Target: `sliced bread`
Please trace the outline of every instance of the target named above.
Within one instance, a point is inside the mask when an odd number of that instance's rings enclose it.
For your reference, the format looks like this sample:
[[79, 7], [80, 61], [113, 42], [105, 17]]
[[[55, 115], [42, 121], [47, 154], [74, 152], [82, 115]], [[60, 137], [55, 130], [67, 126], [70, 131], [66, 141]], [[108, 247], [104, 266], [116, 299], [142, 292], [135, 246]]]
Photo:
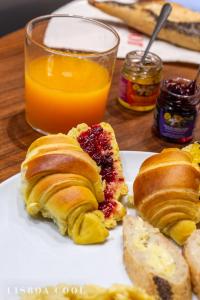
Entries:
[[187, 263], [181, 253], [181, 249], [173, 242], [164, 236], [160, 231], [138, 217], [126, 216], [123, 223], [124, 255], [124, 260], [125, 266], [131, 280], [137, 285], [145, 290], [156, 299], [169, 300], [187, 300], [191, 299], [191, 290], [189, 270]]
[[189, 266], [191, 275], [191, 279], [194, 291], [198, 296], [199, 300], [200, 298], [200, 229], [198, 229], [189, 237], [184, 247], [184, 255]]

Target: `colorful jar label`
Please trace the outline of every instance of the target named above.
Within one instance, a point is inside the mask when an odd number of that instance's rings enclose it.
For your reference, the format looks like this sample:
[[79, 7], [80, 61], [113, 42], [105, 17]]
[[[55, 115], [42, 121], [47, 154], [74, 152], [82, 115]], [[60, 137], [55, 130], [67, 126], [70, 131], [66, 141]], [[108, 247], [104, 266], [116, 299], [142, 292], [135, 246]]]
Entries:
[[121, 76], [119, 90], [120, 88], [119, 94], [119, 98], [131, 106], [148, 106], [155, 105], [157, 97], [158, 97], [159, 93], [160, 83], [144, 85], [145, 84], [140, 84], [136, 82], [133, 82]]
[[196, 113], [189, 115], [187, 115], [172, 113], [163, 109], [160, 109], [159, 112], [156, 110], [155, 114], [159, 114], [155, 117], [158, 121], [159, 131], [162, 137], [163, 136], [168, 138], [177, 139], [191, 137], [195, 124], [196, 117]]

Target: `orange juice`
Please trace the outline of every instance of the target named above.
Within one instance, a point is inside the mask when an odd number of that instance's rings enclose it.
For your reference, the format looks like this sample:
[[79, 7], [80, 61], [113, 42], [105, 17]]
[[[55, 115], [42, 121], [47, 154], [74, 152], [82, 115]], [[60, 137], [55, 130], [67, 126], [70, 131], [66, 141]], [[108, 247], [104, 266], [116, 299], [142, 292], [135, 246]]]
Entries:
[[64, 56], [51, 55], [38, 58], [28, 63], [25, 73], [25, 87], [26, 109], [26, 117], [29, 124], [34, 128], [46, 133], [54, 133], [61, 132], [66, 133], [72, 127], [80, 123], [84, 122], [90, 125], [100, 122], [103, 116], [105, 110], [106, 102], [110, 86], [110, 77], [107, 69], [97, 63], [90, 60]]

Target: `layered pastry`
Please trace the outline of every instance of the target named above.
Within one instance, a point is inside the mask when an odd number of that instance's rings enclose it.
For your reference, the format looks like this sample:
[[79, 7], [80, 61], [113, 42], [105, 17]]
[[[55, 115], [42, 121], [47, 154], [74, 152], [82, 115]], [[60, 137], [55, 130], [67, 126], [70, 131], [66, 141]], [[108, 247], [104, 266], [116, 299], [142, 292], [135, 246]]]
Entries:
[[126, 216], [123, 223], [124, 256], [125, 266], [131, 280], [140, 287], [144, 289], [148, 294], [152, 295], [154, 299], [171, 300], [191, 300], [192, 297], [191, 292], [190, 275], [188, 266], [181, 252], [181, 249], [174, 243], [163, 235], [160, 231], [138, 217]]
[[[93, 0], [88, 0], [89, 3], [108, 14], [117, 17], [122, 20], [128, 25], [141, 32], [150, 36], [152, 33], [157, 21], [162, 7], [166, 2], [162, 0], [156, 1], [149, 1], [149, 0], [131, 4], [124, 1], [125, 3], [115, 1]], [[164, 26], [158, 35], [159, 38], [182, 47], [198, 51], [200, 51], [200, 12], [195, 12], [178, 4], [170, 2], [172, 6], [172, 12]]]
[[100, 169], [100, 174], [104, 183], [104, 201], [99, 204], [99, 209], [104, 213], [106, 226], [107, 228], [111, 228], [115, 227], [118, 221], [121, 221], [126, 212], [125, 209], [120, 201], [122, 196], [127, 194], [128, 190], [123, 174], [118, 145], [115, 136], [114, 132], [111, 126], [107, 123], [102, 122], [102, 123], [94, 125], [90, 127], [85, 124], [81, 124], [69, 131], [68, 135], [76, 139], [80, 145], [83, 150], [94, 160]]
[[22, 189], [27, 211], [30, 215], [34, 217], [40, 214], [44, 217], [52, 219], [57, 225], [62, 235], [68, 234], [76, 244], [87, 244], [104, 242], [108, 236], [108, 232], [106, 228], [112, 228], [116, 226], [117, 221], [121, 221], [126, 212], [125, 208], [120, 201], [121, 197], [127, 193], [127, 187], [124, 180], [118, 147], [112, 127], [108, 124], [102, 123], [89, 127], [85, 124], [80, 124], [77, 128], [73, 128], [67, 135], [61, 134], [44, 136], [38, 139], [29, 147], [25, 160], [22, 164], [21, 168], [22, 180]]
[[109, 288], [103, 288], [98, 286], [92, 285], [79, 286], [61, 285], [40, 289], [38, 289], [35, 293], [27, 294], [22, 295], [21, 299], [24, 300], [154, 300], [154, 298], [150, 296], [145, 292], [141, 289], [136, 287], [116, 284]]
[[87, 244], [104, 242], [108, 235], [108, 231], [105, 227], [103, 213], [98, 210], [99, 203], [104, 202], [103, 184], [99, 168], [90, 156], [82, 150], [77, 141], [71, 137], [61, 134], [44, 136], [38, 139], [29, 147], [26, 157], [21, 167], [22, 183], [22, 190], [25, 202], [27, 212], [34, 217], [40, 214], [44, 217], [52, 219], [58, 227], [62, 235], [68, 234], [76, 244]]
[[161, 153], [152, 156], [145, 160], [141, 166], [133, 185], [134, 197], [134, 203], [142, 218], [146, 220], [154, 226], [159, 228], [163, 232], [174, 239], [179, 244], [183, 244], [186, 240], [196, 228], [196, 224], [200, 222], [200, 204], [199, 197], [200, 175], [200, 170], [199, 165], [193, 162], [193, 156], [188, 152], [174, 148], [164, 149]]

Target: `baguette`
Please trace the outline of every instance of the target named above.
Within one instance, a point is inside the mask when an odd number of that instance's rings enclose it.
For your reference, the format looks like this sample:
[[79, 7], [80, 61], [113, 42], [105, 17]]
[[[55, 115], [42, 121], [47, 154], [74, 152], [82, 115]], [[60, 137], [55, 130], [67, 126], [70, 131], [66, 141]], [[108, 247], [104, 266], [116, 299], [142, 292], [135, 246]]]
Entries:
[[128, 190], [123, 173], [122, 165], [120, 157], [119, 148], [116, 139], [114, 131], [110, 124], [103, 122], [93, 125], [90, 127], [86, 124], [83, 123], [78, 125], [76, 128], [72, 128], [68, 133], [68, 136], [76, 139], [79, 143], [82, 149], [89, 154], [89, 155], [96, 163], [100, 169], [100, 173], [102, 177], [103, 181], [105, 185], [104, 190], [104, 201], [99, 205], [99, 209], [104, 212], [105, 220], [105, 224], [107, 228], [114, 228], [118, 222], [122, 220], [126, 212], [124, 207], [120, 200], [123, 196], [127, 194]]
[[[90, 4], [110, 15], [117, 17], [122, 20], [128, 25], [141, 32], [149, 36], [151, 36], [159, 15], [161, 9], [165, 1], [162, 0], [158, 1], [145, 1], [140, 3], [130, 4], [125, 4], [113, 1], [109, 1], [89, 0]], [[198, 51], [200, 51], [200, 13], [192, 11], [180, 5], [175, 3], [171, 3], [173, 10], [163, 28], [159, 33], [158, 38], [179, 46]]]
[[178, 246], [161, 234], [158, 229], [154, 228], [149, 224], [138, 217], [128, 216], [124, 218], [123, 227], [124, 251], [124, 260], [125, 266], [131, 280], [137, 285], [145, 290], [149, 294], [155, 297], [155, 299], [170, 300], [187, 300], [191, 299], [191, 291], [189, 269], [187, 264]]
[[191, 275], [191, 279], [194, 291], [197, 295], [200, 300], [200, 230], [196, 230], [189, 238], [186, 243], [184, 249], [184, 255], [189, 266]]

